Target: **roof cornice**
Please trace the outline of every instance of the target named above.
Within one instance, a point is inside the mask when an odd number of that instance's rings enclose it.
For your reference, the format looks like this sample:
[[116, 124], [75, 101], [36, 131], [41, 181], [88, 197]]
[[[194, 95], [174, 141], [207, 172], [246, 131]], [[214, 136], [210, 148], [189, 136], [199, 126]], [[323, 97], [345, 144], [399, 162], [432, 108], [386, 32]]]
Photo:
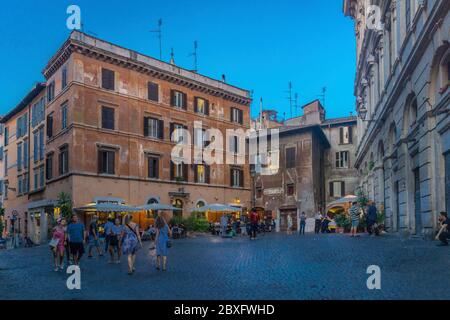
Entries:
[[48, 79], [68, 60], [71, 54], [75, 52], [94, 59], [116, 65], [122, 67], [166, 81], [197, 91], [210, 95], [218, 97], [243, 105], [250, 106], [251, 100], [249, 91], [240, 89], [220, 81], [212, 79], [207, 77], [141, 54], [92, 37], [77, 31], [72, 33], [70, 37], [52, 58], [43, 71], [44, 76]]

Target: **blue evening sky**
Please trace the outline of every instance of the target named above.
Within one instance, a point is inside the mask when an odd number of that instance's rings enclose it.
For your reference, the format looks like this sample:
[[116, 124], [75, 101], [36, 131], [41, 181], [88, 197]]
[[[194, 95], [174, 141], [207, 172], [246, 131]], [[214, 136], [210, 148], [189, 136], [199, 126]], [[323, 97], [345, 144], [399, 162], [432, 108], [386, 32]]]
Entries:
[[190, 0], [137, 0], [126, 1], [120, 0], [100, 1], [74, 0], [24, 1], [3, 1], [0, 13], [0, 59], [3, 63], [0, 75], [0, 114], [4, 114], [16, 105], [37, 81], [43, 81], [42, 70], [48, 61], [68, 36], [70, 32], [66, 27], [66, 10], [69, 4], [78, 4], [81, 8], [84, 31], [111, 42], [159, 58], [158, 38], [149, 31], [155, 29], [159, 18], [163, 19], [163, 40], [164, 60], [170, 60], [170, 49], [174, 47], [176, 64], [189, 69], [193, 69], [193, 58], [189, 56], [193, 49], [193, 43], [196, 39], [199, 44], [199, 73], [218, 79], [226, 73], [228, 83], [254, 91], [252, 111], [253, 117], [259, 113], [259, 98], [264, 97], [265, 107], [278, 110], [281, 117], [290, 115], [288, 96], [288, 82], [292, 81], [295, 90], [299, 95], [299, 106], [317, 98], [323, 86], [327, 87], [326, 105], [327, 117], [347, 116], [354, 109], [353, 82], [355, 66], [355, 47], [352, 21], [342, 14], [342, 0]]

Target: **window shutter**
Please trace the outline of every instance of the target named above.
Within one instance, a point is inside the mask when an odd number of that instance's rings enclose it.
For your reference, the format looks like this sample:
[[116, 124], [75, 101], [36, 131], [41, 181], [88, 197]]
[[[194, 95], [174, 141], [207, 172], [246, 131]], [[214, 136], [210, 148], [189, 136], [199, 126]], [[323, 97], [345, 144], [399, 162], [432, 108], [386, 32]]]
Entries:
[[171, 90], [171, 106], [174, 107], [175, 105], [175, 91], [173, 90]]
[[159, 120], [158, 123], [158, 138], [162, 140], [164, 140], [164, 122], [163, 120]]
[[210, 166], [205, 165], [205, 180], [207, 184], [210, 184]]
[[159, 158], [155, 158], [154, 162], [153, 160], [154, 164], [155, 178], [158, 179], [159, 179]]
[[24, 116], [23, 121], [23, 133], [25, 136], [28, 132], [28, 114], [27, 112]]
[[[103, 173], [104, 169], [103, 171], [103, 152], [99, 150], [98, 153], [98, 173]], [[60, 161], [60, 168], [61, 168], [62, 161]], [[60, 175], [62, 170], [60, 169]], [[61, 159], [61, 156], [60, 157]]]
[[174, 123], [170, 123], [170, 141], [173, 141], [174, 125]]
[[353, 144], [353, 127], [349, 126], [351, 127], [348, 127], [349, 141], [350, 144]]
[[194, 169], [194, 182], [197, 183], [198, 183], [198, 165], [194, 165], [193, 167]]
[[205, 103], [205, 115], [208, 116], [209, 116], [209, 111], [210, 105], [208, 100], [206, 100]]
[[340, 144], [343, 144], [344, 138], [344, 130], [341, 126], [340, 131]]
[[234, 122], [234, 117], [233, 119], [234, 110], [236, 109], [232, 108], [231, 107], [230, 116], [230, 122]]
[[114, 71], [106, 69], [102, 69], [102, 88], [104, 89], [111, 90], [115, 90], [115, 75]]
[[239, 180], [239, 185], [242, 189], [244, 186], [244, 171], [242, 170], [239, 171], [239, 175], [240, 181]]
[[175, 166], [174, 168], [175, 164], [171, 161], [170, 162], [170, 180], [173, 181], [175, 180]]
[[241, 110], [239, 110], [239, 122], [242, 126], [243, 122], [243, 111]]
[[189, 180], [189, 174], [188, 169], [189, 169], [187, 164], [183, 163], [183, 177], [185, 182], [188, 182]]
[[233, 177], [234, 169], [230, 169], [230, 186], [232, 187], [234, 186], [233, 179], [234, 181]]
[[53, 118], [52, 116], [48, 116], [47, 119], [47, 135], [49, 138], [53, 136]]
[[183, 93], [183, 109], [186, 110], [187, 110], [187, 94]]
[[198, 97], [195, 97], [194, 100], [194, 112], [197, 113], [198, 113]]
[[144, 118], [144, 136], [147, 137], [149, 136], [149, 118], [145, 117]]
[[330, 197], [334, 197], [333, 182], [330, 182]]
[[342, 192], [341, 196], [344, 197], [345, 197], [346, 193], [345, 188], [345, 182], [341, 182], [341, 192]]
[[108, 158], [108, 173], [111, 174], [115, 174], [115, 152], [108, 152], [109, 157]]

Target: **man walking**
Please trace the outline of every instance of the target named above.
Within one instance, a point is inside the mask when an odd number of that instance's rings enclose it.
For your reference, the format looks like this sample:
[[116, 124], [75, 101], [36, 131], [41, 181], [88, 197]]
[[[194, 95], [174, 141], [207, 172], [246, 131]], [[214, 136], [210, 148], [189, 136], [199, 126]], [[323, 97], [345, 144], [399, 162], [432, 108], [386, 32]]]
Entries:
[[374, 228], [375, 225], [377, 220], [377, 210], [375, 205], [373, 201], [372, 201], [369, 203], [367, 215], [366, 217], [367, 231], [368, 232], [370, 236], [374, 233], [377, 235], [378, 235], [378, 233]]
[[66, 241], [68, 241], [71, 255], [73, 256], [73, 260], [75, 265], [79, 265], [79, 261], [84, 253], [85, 233], [85, 228], [83, 224], [79, 223], [78, 216], [74, 214], [71, 220], [71, 224], [68, 225], [66, 235]]
[[256, 210], [253, 209], [250, 215], [251, 230], [250, 234], [250, 238], [251, 240], [255, 240], [257, 236], [257, 231], [259, 220], [258, 214], [257, 214]]
[[305, 212], [302, 212], [300, 216], [300, 235], [305, 235], [306, 221], [307, 218]]
[[320, 233], [321, 226], [323, 217], [321, 213], [319, 212], [317, 212], [315, 216], [315, 233], [318, 234]]
[[448, 246], [448, 240], [450, 237], [450, 220], [446, 212], [441, 212], [440, 215], [439, 220], [441, 224], [441, 227], [435, 239], [441, 241], [441, 243], [437, 246]]
[[98, 216], [93, 216], [92, 221], [89, 226], [88, 239], [88, 258], [93, 258], [92, 251], [95, 247], [96, 248], [98, 255], [102, 258], [103, 254], [100, 248], [99, 237], [99, 232], [97, 223], [98, 219]]

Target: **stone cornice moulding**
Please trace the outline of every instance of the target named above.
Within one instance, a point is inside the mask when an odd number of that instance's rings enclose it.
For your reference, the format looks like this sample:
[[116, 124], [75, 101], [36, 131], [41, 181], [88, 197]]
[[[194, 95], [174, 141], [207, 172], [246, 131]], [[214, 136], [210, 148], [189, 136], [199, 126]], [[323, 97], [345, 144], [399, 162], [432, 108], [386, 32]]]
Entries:
[[[138, 56], [147, 59], [152, 59], [152, 58], [140, 55], [134, 51], [118, 47], [112, 44], [109, 46], [114, 46], [114, 50], [119, 51], [125, 50], [130, 53], [131, 58], [88, 44], [78, 38], [89, 38], [99, 43], [107, 43], [75, 31], [51, 60], [43, 71], [44, 76], [48, 79], [67, 61], [74, 52], [101, 61], [129, 69], [165, 81], [213, 96], [219, 97], [246, 106], [250, 106], [251, 100], [249, 92], [213, 79], [197, 74], [193, 76], [200, 79], [190, 79], [180, 73], [188, 74], [189, 72], [179, 67], [170, 65], [164, 62], [155, 60], [161, 65], [161, 68], [148, 64], [138, 60]], [[220, 86], [228, 87], [227, 89], [212, 86], [212, 85], [203, 83], [199, 80], [209, 81]], [[162, 70], [163, 67], [167, 69], [172, 68], [172, 70]]]

